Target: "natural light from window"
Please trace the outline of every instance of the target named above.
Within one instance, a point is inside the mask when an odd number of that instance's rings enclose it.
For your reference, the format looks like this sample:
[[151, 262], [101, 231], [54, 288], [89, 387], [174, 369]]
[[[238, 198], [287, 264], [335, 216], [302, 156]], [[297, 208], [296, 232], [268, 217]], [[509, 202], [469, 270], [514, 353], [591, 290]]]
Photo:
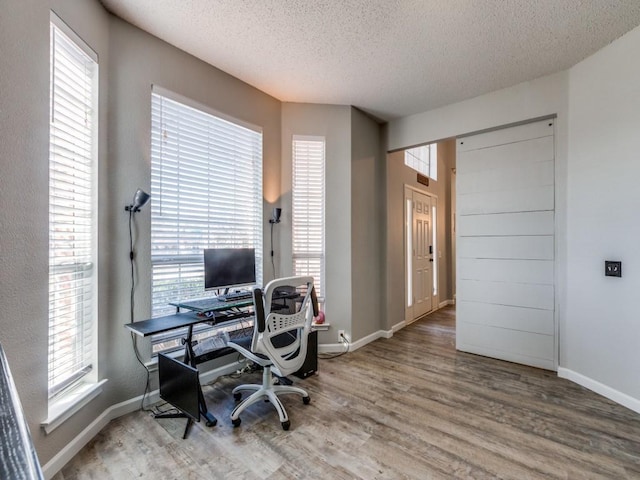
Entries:
[[293, 266], [295, 275], [311, 275], [314, 279], [314, 285], [320, 302], [324, 303], [324, 295], [325, 239], [324, 235], [325, 219], [325, 141], [324, 137], [305, 136], [293, 136], [293, 175], [292, 198], [292, 229], [293, 251]]
[[[263, 247], [262, 134], [260, 128], [224, 118], [204, 106], [154, 86], [151, 101], [152, 105], [151, 220], [152, 312], [153, 317], [175, 313], [176, 308], [168, 303], [216, 295], [217, 291], [205, 292], [203, 251], [207, 248], [254, 248], [256, 256], [256, 277], [258, 285], [262, 284]], [[165, 339], [159, 337], [153, 341], [163, 343], [153, 351], [167, 347]]]
[[95, 184], [96, 162], [97, 56], [77, 38], [73, 40], [52, 21], [50, 28], [50, 139], [49, 162], [49, 321], [48, 382], [49, 398], [53, 397], [75, 383], [95, 368], [96, 270], [96, 205]]
[[405, 165], [432, 179], [432, 180], [437, 181], [437, 142], [429, 145], [425, 145], [405, 150], [404, 154], [404, 159]]

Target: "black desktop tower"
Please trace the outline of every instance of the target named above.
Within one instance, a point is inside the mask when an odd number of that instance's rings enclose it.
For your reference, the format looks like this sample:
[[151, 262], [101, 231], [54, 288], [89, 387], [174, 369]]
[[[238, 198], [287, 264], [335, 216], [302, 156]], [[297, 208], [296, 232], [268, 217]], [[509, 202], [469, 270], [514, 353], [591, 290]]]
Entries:
[[314, 374], [317, 370], [318, 339], [318, 335], [317, 331], [313, 331], [309, 333], [308, 341], [307, 352], [304, 364], [298, 371], [293, 374], [298, 377], [303, 379], [308, 377]]

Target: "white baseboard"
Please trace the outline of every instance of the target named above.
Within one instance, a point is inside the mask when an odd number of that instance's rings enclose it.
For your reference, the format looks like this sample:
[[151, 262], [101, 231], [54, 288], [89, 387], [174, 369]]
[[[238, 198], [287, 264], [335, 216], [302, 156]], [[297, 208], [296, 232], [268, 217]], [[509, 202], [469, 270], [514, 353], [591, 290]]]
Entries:
[[558, 369], [558, 376], [572, 381], [619, 404], [628, 408], [640, 414], [640, 400], [621, 392], [590, 378], [569, 369], [560, 367]]
[[438, 309], [439, 309], [443, 308], [449, 305], [455, 305], [455, 300], [447, 299], [449, 300], [445, 300], [439, 303]]
[[50, 479], [59, 471], [92, 439], [112, 420], [121, 416], [139, 409], [142, 396], [111, 406], [107, 409], [48, 462], [42, 467], [43, 473], [46, 479]]
[[350, 344], [350, 351], [356, 350], [376, 340], [385, 336], [385, 332], [383, 330], [379, 330], [375, 332], [362, 338]]
[[318, 353], [327, 354], [337, 353], [344, 352], [345, 350], [345, 345], [341, 343], [334, 343], [330, 344], [319, 344], [318, 347]]
[[399, 322], [392, 326], [391, 330], [392, 334], [386, 338], [391, 338], [391, 337], [393, 334], [394, 333], [400, 330], [406, 326], [407, 324], [405, 320], [403, 320]]
[[[50, 479], [57, 473], [90, 441], [111, 421], [122, 416], [140, 409], [142, 399], [142, 395], [136, 397], [117, 404], [108, 408], [48, 462], [42, 467], [43, 473], [46, 479]], [[205, 385], [220, 376], [229, 374], [234, 372], [239, 368], [240, 362], [233, 362], [233, 363], [209, 370], [201, 373], [200, 378], [201, 384]], [[149, 405], [155, 403], [160, 400], [158, 390], [154, 390], [147, 395], [144, 404]]]
[[[403, 320], [395, 325], [389, 330], [379, 330], [368, 335], [354, 342], [350, 343], [348, 352], [354, 351], [380, 338], [391, 338], [393, 334], [402, 328], [407, 324]], [[318, 353], [335, 353], [344, 352], [344, 344], [338, 343], [334, 344], [322, 344], [318, 345]]]

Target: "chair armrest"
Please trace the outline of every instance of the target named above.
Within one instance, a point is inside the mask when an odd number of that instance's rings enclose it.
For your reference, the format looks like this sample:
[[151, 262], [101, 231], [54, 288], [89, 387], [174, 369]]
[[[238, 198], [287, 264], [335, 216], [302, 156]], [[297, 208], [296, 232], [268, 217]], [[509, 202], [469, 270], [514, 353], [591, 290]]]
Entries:
[[265, 313], [263, 295], [263, 291], [259, 288], [253, 288], [253, 296], [255, 319], [256, 323], [258, 332], [265, 332]]
[[319, 313], [319, 309], [315, 286], [313, 286], [312, 289], [311, 293], [311, 297], [313, 313], [313, 317], [317, 317]]
[[228, 347], [232, 348], [240, 353], [246, 358], [257, 364], [258, 364], [264, 367], [272, 364], [272, 361], [267, 357], [263, 355], [252, 352], [248, 349], [241, 345], [233, 342], [228, 342], [227, 345]]

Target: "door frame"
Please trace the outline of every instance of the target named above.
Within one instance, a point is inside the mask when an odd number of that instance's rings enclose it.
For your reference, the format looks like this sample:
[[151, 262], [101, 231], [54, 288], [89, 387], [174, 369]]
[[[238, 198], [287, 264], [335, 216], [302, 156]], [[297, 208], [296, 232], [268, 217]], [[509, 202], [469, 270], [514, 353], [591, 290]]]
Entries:
[[[403, 186], [403, 249], [404, 291], [403, 295], [404, 315], [404, 323], [407, 325], [417, 320], [413, 314], [413, 306], [408, 305], [409, 278], [408, 263], [408, 257], [409, 253], [407, 248], [408, 242], [408, 215], [407, 202], [409, 198], [407, 192], [416, 192], [429, 197], [435, 201], [436, 209], [436, 215], [433, 215], [433, 207], [430, 213], [431, 221], [431, 228], [438, 232], [440, 227], [437, 221], [437, 212], [439, 207], [438, 195], [432, 193], [405, 183]], [[439, 261], [438, 250], [441, 246], [436, 244], [433, 253], [433, 265], [432, 276], [435, 276], [436, 283], [439, 280]], [[436, 311], [439, 307], [440, 288], [432, 281], [433, 285], [436, 289], [436, 295], [432, 295], [432, 299], [431, 310], [426, 314]], [[411, 224], [411, 233], [413, 227]]]

